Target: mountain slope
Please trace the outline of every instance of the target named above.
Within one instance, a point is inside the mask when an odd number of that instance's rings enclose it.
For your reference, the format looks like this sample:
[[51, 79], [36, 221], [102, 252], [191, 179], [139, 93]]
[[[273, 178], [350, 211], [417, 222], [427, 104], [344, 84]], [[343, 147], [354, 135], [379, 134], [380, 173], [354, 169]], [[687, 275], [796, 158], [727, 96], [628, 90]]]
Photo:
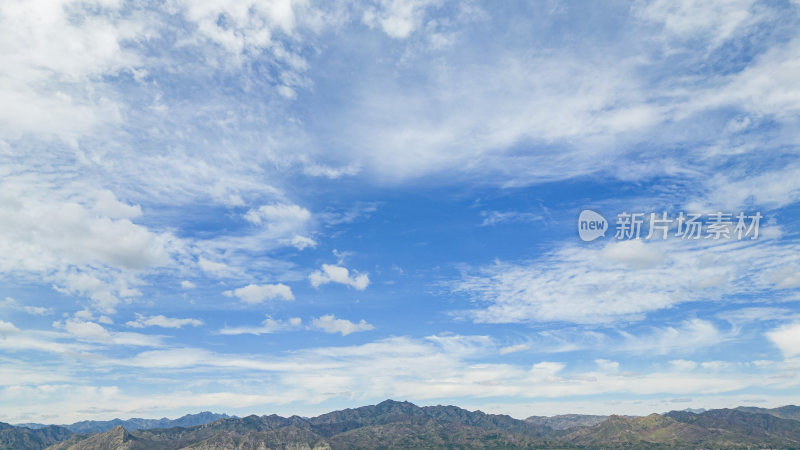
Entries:
[[[175, 449], [250, 449], [271, 448], [294, 449], [414, 448], [568, 448], [576, 447], [637, 448], [800, 448], [800, 421], [782, 418], [775, 415], [748, 411], [743, 408], [712, 410], [697, 414], [687, 411], [675, 411], [643, 417], [610, 416], [604, 420], [600, 417], [572, 415], [519, 420], [503, 415], [486, 414], [480, 411], [469, 411], [453, 406], [420, 407], [411, 403], [388, 400], [375, 405], [337, 411], [311, 418], [252, 415], [240, 418], [224, 418], [205, 424], [188, 427], [127, 431], [121, 427], [89, 436], [77, 435], [50, 448], [59, 450], [134, 449], [170, 450]], [[791, 415], [796, 407], [775, 408], [780, 414]], [[6, 425], [0, 432], [13, 428]], [[585, 425], [600, 420], [591, 426]]]
[[77, 435], [66, 441], [47, 448], [55, 450], [164, 450], [174, 448], [173, 446], [147, 440], [132, 435], [126, 430], [121, 425], [108, 431], [92, 435], [88, 437]]
[[751, 413], [767, 414], [784, 419], [800, 420], [800, 407], [792, 405], [789, 405], [771, 409], [754, 407], [738, 407], [734, 410]]
[[727, 409], [720, 409], [697, 414], [686, 411], [673, 411], [664, 415], [652, 414], [646, 417], [631, 417], [611, 416], [605, 421], [592, 427], [569, 430], [559, 436], [559, 440], [580, 446], [599, 447], [607, 446], [618, 447], [677, 447], [744, 448], [751, 447], [796, 448], [800, 447], [800, 422], [776, 417], [768, 414], [756, 414]]
[[[158, 419], [151, 419], [133, 418], [125, 420], [119, 419], [114, 419], [106, 421], [81, 421], [68, 425], [61, 425], [74, 433], [85, 433], [83, 434], [102, 432], [108, 431], [114, 428], [121, 426], [128, 430], [152, 429], [178, 427], [189, 427], [212, 422], [221, 418], [229, 418], [228, 414], [220, 414], [208, 412], [202, 412], [195, 414], [188, 414], [176, 419], [169, 419], [165, 417]], [[46, 425], [32, 423], [16, 425], [34, 429], [46, 427]]]
[[609, 416], [593, 415], [567, 414], [562, 415], [550, 416], [532, 416], [525, 419], [526, 422], [537, 425], [549, 427], [555, 430], [564, 430], [570, 428], [584, 426], [592, 426], [601, 423], [606, 420]]
[[627, 417], [612, 415], [605, 421], [597, 425], [578, 429], [562, 436], [562, 441], [581, 446], [595, 447], [600, 446], [627, 447], [669, 446], [687, 447], [696, 442], [701, 442], [709, 432], [701, 427], [679, 422], [671, 418], [657, 414], [652, 414], [645, 417]]
[[800, 446], [800, 422], [789, 419], [783, 419], [770, 414], [750, 413], [734, 409], [720, 409], [716, 410], [710, 410], [700, 414], [673, 411], [665, 415], [678, 421], [711, 430], [720, 430], [716, 440], [706, 442], [714, 443], [718, 446], [726, 446], [746, 444], [796, 448]]
[[73, 434], [65, 428], [51, 425], [36, 429], [31, 429], [23, 427], [15, 427], [4, 423], [0, 423], [0, 449], [21, 449], [25, 450], [32, 449], [41, 449], [45, 447], [62, 441], [70, 437]]
[[295, 416], [284, 418], [276, 415], [221, 419], [207, 424], [187, 428], [175, 427], [167, 429], [135, 430], [122, 434], [119, 428], [88, 438], [77, 437], [54, 448], [61, 450], [87, 450], [96, 448], [96, 441], [126, 449], [147, 448], [179, 449], [184, 448], [201, 449], [224, 448], [355, 448], [400, 447], [451, 448], [528, 447], [540, 442], [539, 438], [551, 429], [504, 416], [472, 412], [451, 406], [422, 408], [407, 402], [384, 401], [380, 404], [338, 411], [307, 419]]

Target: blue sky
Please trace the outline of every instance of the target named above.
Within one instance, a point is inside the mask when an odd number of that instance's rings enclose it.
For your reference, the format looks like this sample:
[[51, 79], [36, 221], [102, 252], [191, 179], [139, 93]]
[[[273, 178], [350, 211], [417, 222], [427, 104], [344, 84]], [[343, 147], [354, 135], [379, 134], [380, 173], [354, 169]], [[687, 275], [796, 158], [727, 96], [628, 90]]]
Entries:
[[[800, 157], [800, 3], [741, 0], [708, 4], [689, 0], [642, 2], [453, 2], [442, 0], [323, 2], [295, 0], [239, 1], [8, 0], [0, 4], [0, 308], [0, 421], [62, 423], [85, 419], [175, 416], [198, 411], [308, 415], [395, 398], [426, 405], [444, 403], [521, 417], [566, 413], [641, 414], [693, 407], [800, 404]], [[576, 220], [583, 209], [598, 211], [614, 226], [620, 212], [762, 214], [758, 239], [696, 240], [670, 239], [615, 240], [612, 233], [588, 243], [579, 239]]]

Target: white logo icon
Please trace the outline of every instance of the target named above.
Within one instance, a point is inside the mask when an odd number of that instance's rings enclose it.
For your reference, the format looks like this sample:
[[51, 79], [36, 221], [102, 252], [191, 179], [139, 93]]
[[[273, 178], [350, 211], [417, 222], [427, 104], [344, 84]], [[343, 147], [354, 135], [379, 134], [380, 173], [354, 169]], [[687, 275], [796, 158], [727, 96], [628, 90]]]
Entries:
[[599, 237], [604, 236], [608, 228], [608, 223], [604, 217], [598, 213], [590, 210], [584, 210], [579, 214], [578, 225], [578, 229], [579, 235], [582, 240], [587, 242], [595, 240]]

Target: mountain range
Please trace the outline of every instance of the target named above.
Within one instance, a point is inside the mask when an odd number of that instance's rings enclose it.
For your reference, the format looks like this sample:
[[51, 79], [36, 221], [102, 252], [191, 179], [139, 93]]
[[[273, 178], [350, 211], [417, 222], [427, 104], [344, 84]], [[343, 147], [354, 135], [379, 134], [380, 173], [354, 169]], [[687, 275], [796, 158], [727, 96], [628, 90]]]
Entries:
[[[134, 430], [179, 427], [189, 427], [208, 423], [218, 419], [232, 417], [225, 414], [220, 414], [208, 412], [203, 412], [195, 414], [188, 414], [176, 419], [169, 419], [165, 417], [160, 419], [150, 419], [134, 418], [126, 420], [116, 419], [105, 421], [81, 421], [68, 425], [59, 425], [74, 433], [91, 433], [104, 432], [112, 429], [116, 427], [121, 426], [128, 430]], [[48, 425], [33, 423], [17, 424], [16, 427], [23, 427], [31, 429], [41, 429], [49, 426]]]
[[[203, 413], [170, 420], [131, 419], [127, 421], [82, 422], [66, 427], [52, 425], [35, 427], [0, 425], [0, 449], [56, 449], [61, 450], [132, 449], [267, 449], [422, 448], [588, 448], [604, 447], [625, 448], [800, 448], [800, 406], [787, 406], [771, 409], [746, 407], [710, 410], [702, 412], [676, 411], [642, 417], [618, 416], [593, 416], [572, 414], [548, 417], [536, 416], [523, 420], [450, 406], [417, 406], [411, 403], [388, 400], [379, 404], [337, 411], [310, 418], [271, 415], [239, 417]], [[102, 431], [75, 432], [70, 429], [101, 429], [112, 426]]]

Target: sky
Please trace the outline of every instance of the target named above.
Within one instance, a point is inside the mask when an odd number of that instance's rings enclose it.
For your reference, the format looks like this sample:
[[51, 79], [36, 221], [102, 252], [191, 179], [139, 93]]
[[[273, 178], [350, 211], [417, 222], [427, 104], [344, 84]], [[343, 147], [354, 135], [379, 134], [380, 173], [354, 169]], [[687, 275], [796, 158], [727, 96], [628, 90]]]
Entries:
[[[307, 416], [394, 399], [425, 405], [448, 404], [518, 417], [561, 414], [645, 414], [676, 409], [800, 404], [800, 4], [796, 1], [512, 1], [384, 0], [360, 1], [264, 0], [1, 0], [0, 13], [0, 422], [70, 423], [87, 419], [176, 417], [201, 411]], [[756, 227], [742, 237], [706, 234], [718, 212], [735, 225], [740, 212]], [[605, 234], [587, 242], [580, 238], [577, 218], [588, 209], [605, 219]], [[703, 235], [693, 240], [681, 235], [680, 214], [700, 214]], [[641, 214], [644, 230], [639, 237], [615, 235], [626, 214]], [[652, 218], [667, 218], [667, 238], [647, 232]]]

